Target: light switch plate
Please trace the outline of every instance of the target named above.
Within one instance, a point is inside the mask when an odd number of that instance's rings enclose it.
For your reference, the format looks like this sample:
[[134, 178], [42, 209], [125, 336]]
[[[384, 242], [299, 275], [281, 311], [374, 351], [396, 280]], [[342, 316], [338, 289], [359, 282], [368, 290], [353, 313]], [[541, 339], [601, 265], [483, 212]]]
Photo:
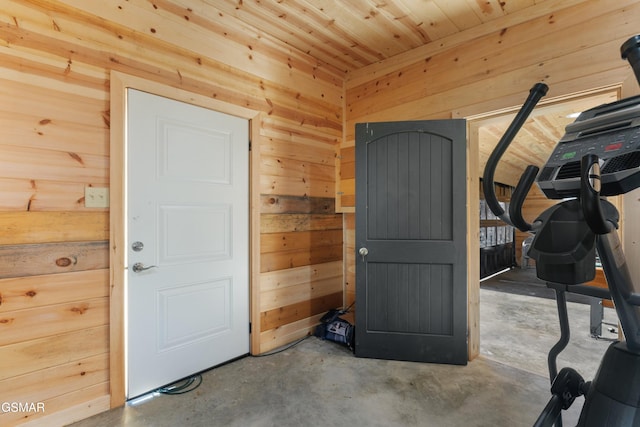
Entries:
[[109, 207], [109, 188], [93, 187], [85, 187], [85, 207], [102, 208]]

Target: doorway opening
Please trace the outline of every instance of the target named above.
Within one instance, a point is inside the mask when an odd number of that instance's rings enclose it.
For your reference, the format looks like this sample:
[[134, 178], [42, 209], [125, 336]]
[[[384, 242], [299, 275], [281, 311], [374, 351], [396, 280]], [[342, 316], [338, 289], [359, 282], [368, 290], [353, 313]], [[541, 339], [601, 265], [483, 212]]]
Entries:
[[[522, 245], [528, 234], [516, 230], [514, 237], [516, 266], [478, 285], [480, 337], [479, 354], [504, 364], [548, 377], [546, 361], [548, 351], [560, 335], [553, 291], [549, 294], [545, 284], [535, 276], [535, 265], [522, 265]], [[566, 126], [574, 121], [578, 113], [598, 105], [615, 101], [620, 98], [620, 86], [615, 86], [545, 101], [539, 104], [518, 133], [514, 141], [502, 158], [495, 174], [495, 181], [509, 187], [515, 187], [522, 173], [529, 164], [540, 166], [544, 164], [558, 141], [563, 135]], [[490, 154], [517, 113], [518, 107], [467, 118], [470, 144], [476, 146], [478, 151], [478, 171], [481, 176]], [[591, 349], [573, 352], [568, 348], [564, 357], [575, 359], [567, 362], [579, 368], [581, 363], [586, 364], [586, 376], [592, 376], [590, 370], [596, 367], [606, 346], [606, 341], [597, 342], [590, 337], [588, 301], [575, 302], [576, 323], [573, 327], [576, 346]], [[544, 210], [555, 203], [547, 199], [534, 185], [523, 206], [523, 215], [527, 221], [531, 221]], [[471, 234], [479, 236], [480, 221], [469, 226], [477, 227]]]

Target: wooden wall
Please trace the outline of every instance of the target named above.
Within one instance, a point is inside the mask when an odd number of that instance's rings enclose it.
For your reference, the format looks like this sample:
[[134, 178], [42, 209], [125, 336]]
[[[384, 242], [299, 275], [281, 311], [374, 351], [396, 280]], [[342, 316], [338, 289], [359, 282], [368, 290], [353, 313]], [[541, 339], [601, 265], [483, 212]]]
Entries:
[[384, 61], [359, 69], [346, 77], [346, 118], [345, 139], [340, 150], [338, 205], [342, 211], [348, 212], [354, 209], [353, 152], [355, 123], [369, 121], [420, 120], [424, 119], [465, 118], [519, 105], [524, 101], [531, 86], [538, 81], [545, 81], [551, 87], [545, 99], [567, 96], [574, 93], [622, 83], [631, 72], [628, 63], [620, 59], [619, 48], [622, 43], [638, 32], [637, 23], [640, 16], [640, 4], [633, 0], [615, 2], [605, 1], [586, 1], [565, 9], [549, 11], [550, 3], [527, 9], [526, 14], [517, 13], [508, 16], [500, 26], [481, 26], [471, 31], [446, 38], [440, 43], [427, 45], [388, 61]]
[[[346, 81], [345, 137], [339, 153], [337, 203], [340, 210], [350, 216], [355, 208], [355, 192], [353, 152], [355, 124], [359, 122], [465, 118], [519, 105], [524, 101], [531, 86], [538, 81], [545, 81], [550, 87], [547, 99], [560, 98], [575, 93], [608, 86], [620, 85], [631, 73], [628, 63], [620, 59], [619, 48], [622, 43], [637, 33], [640, 19], [640, 3], [634, 0], [600, 1], [570, 2], [571, 6], [563, 8], [562, 2], [544, 2], [519, 13], [508, 15], [496, 25], [484, 25], [361, 69], [349, 74]], [[478, 352], [474, 336], [479, 315], [476, 309], [478, 300], [477, 285], [470, 286], [470, 356]], [[345, 247], [353, 247], [351, 228], [345, 228]], [[354, 280], [351, 263], [345, 266], [347, 284]]]
[[307, 334], [327, 309], [343, 305], [343, 218], [335, 212], [335, 146], [342, 139], [343, 72], [327, 66], [223, 14], [201, 12], [211, 4], [193, 0], [188, 10], [171, 1], [3, 0], [0, 9], [0, 386], [0, 401], [45, 402], [46, 413], [0, 413], [0, 425], [32, 421], [58, 426], [107, 409], [111, 403], [120, 404], [122, 397], [109, 394], [121, 387], [110, 383], [109, 358], [109, 209], [84, 207], [84, 188], [110, 186], [109, 129], [112, 120], [109, 101], [110, 72], [114, 70], [216, 99], [258, 112], [259, 152], [253, 156], [260, 194], [251, 195], [260, 215], [252, 231], [257, 234], [251, 256], [260, 267], [252, 284], [261, 322], [253, 326], [252, 353], [265, 352]]
[[[307, 334], [324, 310], [342, 304], [344, 270], [348, 300], [353, 300], [354, 214], [340, 215], [333, 211], [352, 212], [355, 205], [353, 175], [353, 124], [362, 121], [465, 117], [519, 104], [533, 82], [544, 79], [551, 86], [550, 97], [617, 83], [629, 72], [617, 53], [620, 43], [636, 32], [640, 9], [636, 1], [587, 1], [565, 10], [554, 11], [562, 1], [549, 2], [508, 16], [498, 24], [485, 25], [347, 75], [250, 28], [225, 13], [205, 13], [211, 2], [192, 0], [188, 9], [171, 0], [88, 1], [84, 0], [1, 0], [0, 15], [0, 228], [0, 401], [43, 401], [46, 413], [0, 413], [2, 426], [31, 421], [59, 425], [105, 410], [115, 401], [108, 363], [109, 294], [108, 209], [84, 208], [84, 187], [109, 187], [109, 126], [114, 119], [109, 109], [109, 72], [114, 70], [260, 112], [258, 161], [259, 193], [252, 196], [261, 217], [253, 231], [258, 237], [252, 254], [260, 269], [252, 285], [257, 292], [260, 322], [254, 328], [252, 352], [261, 353]], [[337, 163], [340, 180], [335, 200], [334, 152], [337, 143], [342, 143]]]

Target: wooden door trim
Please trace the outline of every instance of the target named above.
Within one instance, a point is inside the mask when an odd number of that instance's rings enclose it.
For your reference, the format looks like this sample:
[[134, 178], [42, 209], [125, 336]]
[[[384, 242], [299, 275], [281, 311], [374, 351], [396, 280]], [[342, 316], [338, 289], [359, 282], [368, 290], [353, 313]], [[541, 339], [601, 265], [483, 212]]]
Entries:
[[[467, 189], [468, 231], [468, 336], [469, 361], [480, 355], [480, 276], [479, 247], [479, 211], [476, 207], [479, 199], [479, 179], [481, 175], [479, 145], [479, 130], [481, 126], [495, 120], [504, 120], [503, 116], [514, 115], [522, 107], [516, 106], [497, 108], [492, 111], [478, 111], [479, 106], [472, 106], [452, 112], [451, 116], [457, 118], [467, 118], [467, 179], [469, 184]], [[571, 93], [542, 100], [538, 107], [548, 107], [600, 95], [606, 93], [617, 92], [619, 100], [621, 97], [622, 85], [616, 84], [575, 93]], [[638, 94], [637, 84], [633, 75], [634, 82], [630, 84]], [[621, 212], [621, 198], [616, 196], [617, 205]]]
[[126, 242], [124, 233], [126, 221], [125, 210], [125, 180], [126, 166], [125, 162], [126, 90], [131, 88], [206, 108], [249, 120], [249, 134], [251, 149], [249, 156], [249, 212], [249, 269], [250, 321], [252, 325], [250, 340], [250, 350], [252, 354], [259, 349], [259, 294], [258, 290], [260, 255], [259, 169], [260, 161], [260, 134], [261, 112], [221, 101], [198, 94], [112, 70], [110, 77], [110, 241], [109, 249], [110, 259], [110, 403], [112, 408], [122, 406], [126, 399], [125, 354], [125, 270]]

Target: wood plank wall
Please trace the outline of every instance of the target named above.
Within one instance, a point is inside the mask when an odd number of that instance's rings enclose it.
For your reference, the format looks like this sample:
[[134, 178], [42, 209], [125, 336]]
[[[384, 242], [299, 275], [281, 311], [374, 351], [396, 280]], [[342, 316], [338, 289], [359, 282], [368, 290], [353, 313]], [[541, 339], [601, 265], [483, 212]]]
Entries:
[[640, 16], [640, 4], [633, 0], [618, 1], [584, 2], [569, 8], [548, 12], [544, 4], [526, 11], [530, 19], [516, 14], [507, 19], [513, 22], [514, 26], [495, 28], [482, 26], [475, 32], [482, 36], [475, 39], [463, 39], [460, 34], [445, 40], [435, 46], [427, 45], [391, 61], [385, 61], [357, 70], [346, 77], [346, 121], [345, 138], [340, 150], [338, 205], [342, 212], [354, 211], [355, 203], [354, 167], [353, 154], [355, 124], [359, 122], [435, 119], [455, 117], [463, 118], [521, 105], [533, 83], [544, 80], [550, 87], [547, 99], [622, 83], [631, 72], [627, 62], [620, 59], [619, 48], [624, 41], [639, 31], [636, 24]]
[[[574, 93], [621, 84], [631, 73], [628, 63], [620, 59], [619, 49], [621, 44], [639, 31], [637, 24], [640, 20], [640, 3], [635, 0], [617, 1], [586, 1], [563, 8], [562, 2], [543, 2], [522, 12], [509, 15], [497, 25], [484, 25], [414, 50], [403, 55], [362, 68], [349, 74], [346, 81], [345, 137], [338, 156], [337, 208], [346, 214], [345, 248], [355, 248], [352, 216], [355, 209], [355, 164], [353, 160], [355, 124], [359, 122], [465, 118], [520, 105], [526, 97], [531, 86], [538, 81], [545, 81], [550, 87], [547, 99], [567, 96]], [[479, 314], [473, 307], [477, 307], [477, 291], [470, 287], [470, 356], [477, 354], [477, 343], [473, 335], [477, 333]], [[353, 282], [354, 258], [345, 258], [345, 277], [348, 284]], [[348, 299], [355, 296], [347, 291]]]
[[0, 401], [45, 402], [46, 413], [0, 413], [0, 425], [28, 422], [62, 425], [109, 408], [109, 210], [84, 207], [84, 188], [109, 186], [109, 127], [111, 119], [109, 108], [109, 71], [114, 70], [196, 93], [261, 113], [259, 156], [260, 196], [259, 248], [255, 248], [260, 259], [259, 289], [260, 325], [255, 325], [254, 353], [264, 352], [308, 334], [325, 310], [343, 305], [343, 219], [335, 210], [335, 148], [342, 138], [343, 71], [332, 68], [221, 13], [202, 13], [212, 3], [192, 0], [188, 10], [171, 1], [2, 0], [0, 10], [0, 386]]

